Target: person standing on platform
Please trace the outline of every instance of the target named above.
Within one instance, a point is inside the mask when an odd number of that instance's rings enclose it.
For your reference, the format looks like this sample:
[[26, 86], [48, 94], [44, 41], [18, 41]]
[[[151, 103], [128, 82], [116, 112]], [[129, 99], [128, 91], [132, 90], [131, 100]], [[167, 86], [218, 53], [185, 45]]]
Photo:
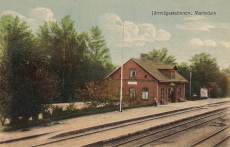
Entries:
[[155, 96], [154, 99], [154, 106], [157, 106], [157, 100]]

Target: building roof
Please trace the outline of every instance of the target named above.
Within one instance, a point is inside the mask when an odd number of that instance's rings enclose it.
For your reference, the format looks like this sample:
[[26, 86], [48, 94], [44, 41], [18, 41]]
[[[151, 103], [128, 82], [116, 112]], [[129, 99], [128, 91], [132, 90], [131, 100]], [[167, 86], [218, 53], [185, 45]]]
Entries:
[[148, 60], [139, 59], [135, 59], [134, 58], [130, 59], [132, 60], [147, 72], [159, 81], [162, 82], [188, 82], [187, 80], [176, 71], [175, 72], [175, 79], [172, 79], [166, 76], [162, 73], [161, 74], [160, 70], [168, 70], [172, 69], [173, 71], [173, 69], [177, 70], [177, 67], [174, 65], [169, 65], [162, 62], [156, 62]]
[[[139, 59], [131, 58], [130, 60], [134, 61], [134, 62], [156, 79], [160, 82], [183, 82], [187, 83], [188, 81], [176, 71], [175, 72], [175, 77], [176, 78], [172, 79], [164, 75], [160, 70], [177, 70], [177, 67], [174, 65], [169, 65], [162, 62], [156, 62], [148, 60]], [[119, 67], [107, 76], [108, 77], [113, 74], [113, 73], [119, 69], [121, 68]], [[125, 63], [123, 64], [126, 64], [129, 60]]]

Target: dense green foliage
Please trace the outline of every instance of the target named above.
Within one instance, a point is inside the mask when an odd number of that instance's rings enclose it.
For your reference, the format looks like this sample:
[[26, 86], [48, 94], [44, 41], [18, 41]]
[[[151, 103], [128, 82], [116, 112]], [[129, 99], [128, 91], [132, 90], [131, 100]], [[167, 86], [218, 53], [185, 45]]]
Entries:
[[[187, 62], [183, 62], [178, 65], [174, 56], [170, 55], [168, 55], [168, 50], [165, 48], [163, 48], [159, 50], [153, 49], [153, 50], [149, 52], [148, 59], [151, 60], [155, 56], [157, 56], [159, 61], [164, 63], [173, 65], [177, 65], [178, 69], [178, 71], [183, 77], [189, 81], [190, 79], [190, 71], [192, 74], [192, 81], [191, 94], [189, 93], [190, 91], [190, 85], [188, 84], [185, 85], [185, 97], [188, 99], [192, 99], [194, 93], [198, 98], [200, 98], [200, 88], [207, 88], [209, 92], [209, 97], [226, 97], [230, 95], [230, 76], [229, 78], [230, 73], [230, 69], [229, 67], [221, 71], [218, 66], [215, 58], [210, 58], [212, 57], [208, 54], [204, 53], [199, 54], [195, 54], [189, 61], [190, 61], [190, 66]], [[216, 86], [210, 86], [214, 84]]]
[[92, 81], [104, 79], [106, 75], [108, 75], [115, 67], [111, 62], [109, 50], [106, 46], [106, 44], [104, 38], [101, 33], [101, 31], [98, 26], [91, 28], [87, 36], [87, 50], [86, 54], [87, 60], [86, 59], [84, 66], [87, 68], [84, 68], [85, 72], [85, 76], [88, 78], [84, 81], [90, 82]]
[[158, 50], [154, 49], [148, 53], [148, 59], [150, 59], [150, 60], [155, 56], [157, 56], [159, 61], [163, 62], [167, 64], [175, 65], [177, 64], [176, 61], [175, 57], [171, 55], [168, 55], [168, 50], [166, 48], [162, 48], [164, 49]]
[[7, 114], [9, 106], [9, 91], [7, 87], [8, 87], [7, 72], [6, 66], [2, 63], [0, 63], [0, 70], [1, 68], [0, 77], [0, 118], [1, 124], [3, 124], [4, 126], [5, 120], [7, 118]]
[[73, 21], [71, 21], [69, 16], [62, 19], [60, 25], [56, 22], [45, 23], [40, 29], [38, 32], [39, 41], [41, 42], [40, 48], [44, 49], [45, 55], [49, 57], [48, 62], [49, 67], [58, 77], [59, 85], [60, 89], [60, 96], [64, 102], [68, 102], [69, 100], [74, 98], [74, 89], [76, 88], [76, 84], [79, 84], [77, 79], [80, 75], [79, 71], [82, 67], [83, 61], [82, 56], [84, 59], [84, 50], [86, 50], [86, 46], [84, 40], [81, 38], [77, 38], [80, 34], [77, 33], [74, 28]]
[[77, 101], [76, 89], [83, 88], [86, 82], [94, 81], [103, 78], [115, 68], [110, 61], [109, 49], [107, 48], [100, 29], [97, 27], [92, 27], [89, 31], [89, 33], [85, 32], [80, 33], [75, 30], [74, 23], [69, 16], [64, 17], [59, 23], [55, 21], [46, 22], [37, 30], [36, 35], [32, 32], [26, 22], [21, 21], [18, 17], [13, 17], [10, 15], [1, 16], [0, 25], [0, 56], [1, 70], [0, 79], [1, 83], [0, 92], [0, 117], [2, 121], [7, 117], [10, 121], [11, 124], [17, 124], [20, 122], [27, 122], [31, 116], [34, 120], [38, 120], [38, 114], [44, 112], [48, 109], [47, 104], [58, 102], [64, 102]]
[[185, 85], [185, 97], [188, 99], [192, 99], [193, 94], [197, 95], [198, 98], [200, 98], [200, 88], [207, 88], [209, 92], [209, 97], [226, 97], [230, 95], [230, 69], [229, 67], [221, 71], [218, 66], [215, 58], [210, 58], [212, 57], [208, 54], [204, 53], [199, 54], [195, 54], [189, 61], [190, 61], [190, 66], [187, 62], [183, 62], [178, 65], [177, 64], [176, 61], [175, 57], [171, 55], [168, 55], [168, 49], [164, 48], [160, 50], [153, 49], [153, 50], [149, 52], [148, 60], [149, 59], [151, 60], [154, 56], [158, 56], [158, 60], [167, 64], [168, 64], [177, 65], [179, 74], [180, 73], [185, 79], [190, 80], [190, 72], [192, 73], [192, 77], [191, 98], [189, 93], [190, 91], [190, 85], [188, 84]]
[[[210, 54], [202, 53], [200, 54], [196, 54], [190, 59], [191, 64], [189, 65], [186, 63], [181, 63], [178, 67], [178, 72], [188, 80], [190, 79], [190, 72], [192, 72], [192, 80], [191, 95], [196, 94], [199, 99], [200, 95], [200, 88], [207, 88], [209, 92], [209, 97], [224, 97], [228, 96], [229, 90], [229, 83], [227, 79], [227, 75], [221, 72], [216, 62], [216, 58], [211, 58]], [[189, 84], [187, 84], [186, 87], [186, 97], [190, 98], [189, 93]]]
[[226, 67], [228, 68], [222, 69], [223, 74], [224, 73], [230, 75], [230, 66]]
[[18, 118], [18, 117], [22, 117], [23, 121], [27, 120], [31, 115], [31, 109], [33, 112], [33, 107], [30, 102], [33, 101], [33, 90], [31, 87], [33, 86], [31, 81], [34, 70], [35, 65], [34, 64], [34, 56], [35, 56], [33, 52], [34, 44], [33, 45], [34, 40], [33, 39], [34, 37], [32, 33], [28, 28], [30, 27], [26, 23], [21, 21], [18, 17], [14, 18], [9, 15], [1, 17], [1, 29], [3, 33], [2, 38], [3, 38], [1, 43], [3, 47], [3, 56], [2, 58], [4, 66], [6, 66], [8, 71], [7, 70], [6, 78], [8, 82], [9, 100], [8, 116], [11, 120], [11, 123], [16, 123]]
[[85, 84], [85, 88], [84, 89], [80, 89], [78, 90], [82, 98], [84, 98], [84, 100], [90, 102], [90, 107], [98, 107], [102, 106], [106, 104], [112, 106], [119, 101], [119, 91], [114, 82], [115, 81], [110, 80], [106, 79], [108, 80], [103, 80], [90, 82]]

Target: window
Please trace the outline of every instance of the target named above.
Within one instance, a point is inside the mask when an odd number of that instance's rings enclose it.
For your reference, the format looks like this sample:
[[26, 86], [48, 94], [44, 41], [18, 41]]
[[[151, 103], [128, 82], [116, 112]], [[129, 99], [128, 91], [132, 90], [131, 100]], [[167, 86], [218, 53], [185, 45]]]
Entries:
[[130, 88], [129, 91], [130, 98], [135, 98], [135, 89], [134, 88]]
[[147, 75], [143, 76], [146, 78], [147, 78]]
[[148, 88], [142, 88], [142, 99], [148, 99]]
[[132, 78], [136, 77], [136, 72], [133, 68], [131, 71], [130, 69], [130, 78]]
[[171, 88], [168, 88], [167, 91], [167, 98], [171, 98]]
[[161, 88], [161, 99], [164, 99], [164, 88]]
[[175, 71], [171, 71], [171, 79], [175, 79]]
[[177, 95], [179, 97], [181, 97], [181, 88], [178, 88]]

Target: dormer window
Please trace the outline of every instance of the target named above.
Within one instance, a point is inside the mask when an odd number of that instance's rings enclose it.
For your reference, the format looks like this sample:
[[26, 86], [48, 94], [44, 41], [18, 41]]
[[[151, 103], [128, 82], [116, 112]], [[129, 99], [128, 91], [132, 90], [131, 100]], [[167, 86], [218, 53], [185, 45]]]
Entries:
[[136, 76], [136, 70], [132, 69], [130, 71], [130, 78], [135, 78]]
[[175, 71], [171, 71], [171, 79], [175, 79]]

